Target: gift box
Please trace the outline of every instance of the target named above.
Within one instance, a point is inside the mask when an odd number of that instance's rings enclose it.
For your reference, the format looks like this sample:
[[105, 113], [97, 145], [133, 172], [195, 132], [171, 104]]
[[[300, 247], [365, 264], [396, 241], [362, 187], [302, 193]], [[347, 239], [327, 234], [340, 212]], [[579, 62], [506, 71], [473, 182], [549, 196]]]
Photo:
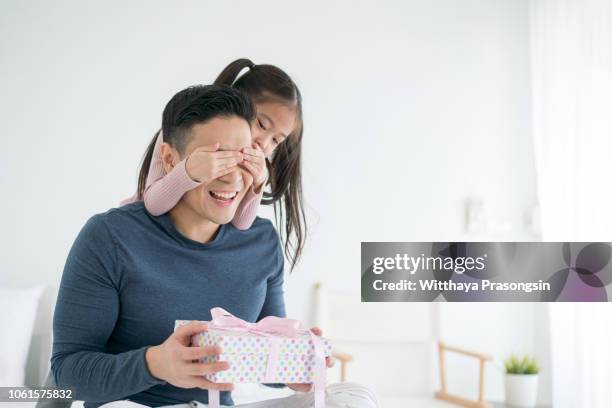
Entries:
[[[262, 319], [256, 323], [247, 322], [232, 315], [221, 308], [212, 308], [211, 313], [213, 318], [208, 324], [208, 331], [192, 336], [191, 346], [207, 346], [216, 345], [222, 348], [221, 354], [202, 358], [200, 362], [209, 363], [220, 361], [230, 362], [230, 369], [204, 376], [210, 381], [220, 383], [315, 383], [315, 404], [317, 408], [324, 406], [325, 369], [325, 357], [331, 355], [331, 345], [328, 340], [305, 329], [297, 320], [270, 316]], [[216, 393], [211, 390], [209, 394], [209, 405], [215, 406]], [[190, 322], [186, 320], [176, 320], [175, 329]]]

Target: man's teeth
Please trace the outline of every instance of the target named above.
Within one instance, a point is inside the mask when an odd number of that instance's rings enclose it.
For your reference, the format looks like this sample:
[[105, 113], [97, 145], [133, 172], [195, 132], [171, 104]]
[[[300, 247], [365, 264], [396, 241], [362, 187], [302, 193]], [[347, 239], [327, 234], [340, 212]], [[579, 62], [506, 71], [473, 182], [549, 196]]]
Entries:
[[211, 195], [216, 198], [225, 200], [229, 200], [234, 198], [237, 194], [237, 192], [236, 191], [232, 192], [217, 192], [211, 191]]

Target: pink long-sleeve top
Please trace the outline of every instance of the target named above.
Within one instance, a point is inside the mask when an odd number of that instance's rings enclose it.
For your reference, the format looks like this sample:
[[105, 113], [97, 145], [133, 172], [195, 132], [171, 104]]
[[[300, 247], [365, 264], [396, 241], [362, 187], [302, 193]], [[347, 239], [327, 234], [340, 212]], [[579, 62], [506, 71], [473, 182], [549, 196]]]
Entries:
[[[199, 186], [201, 182], [194, 181], [188, 174], [186, 168], [186, 158], [181, 161], [167, 174], [164, 169], [161, 154], [161, 145], [164, 141], [161, 130], [156, 140], [154, 151], [145, 185], [144, 202], [146, 208], [153, 216], [158, 216], [171, 210], [178, 202], [185, 193]], [[263, 187], [259, 193], [255, 193], [251, 185], [238, 207], [232, 222], [237, 229], [245, 230], [251, 226], [257, 214], [257, 210], [263, 195]], [[120, 206], [138, 201], [137, 193], [129, 198], [121, 201]]]

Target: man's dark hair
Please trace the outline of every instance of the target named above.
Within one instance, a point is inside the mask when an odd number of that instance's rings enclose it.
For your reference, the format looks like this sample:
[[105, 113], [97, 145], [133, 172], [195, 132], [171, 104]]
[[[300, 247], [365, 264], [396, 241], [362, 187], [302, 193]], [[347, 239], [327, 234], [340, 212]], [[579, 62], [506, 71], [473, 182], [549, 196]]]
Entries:
[[162, 117], [163, 140], [172, 145], [181, 155], [190, 140], [189, 131], [193, 125], [206, 122], [211, 119], [221, 116], [226, 117], [237, 116], [246, 120], [249, 125], [254, 118], [254, 108], [250, 98], [239, 91], [228, 86], [212, 85], [195, 85], [187, 88], [175, 94], [165, 107]]
[[[191, 137], [190, 130], [194, 125], [206, 122], [217, 117], [229, 117], [236, 116], [245, 120], [249, 125], [255, 119], [255, 108], [249, 97], [238, 90], [226, 85], [195, 85], [187, 88], [175, 94], [167, 104], [163, 112], [162, 119], [163, 140], [171, 145], [182, 155]], [[138, 179], [138, 197], [142, 199], [151, 162], [159, 130], [153, 138], [149, 145], [141, 166]]]

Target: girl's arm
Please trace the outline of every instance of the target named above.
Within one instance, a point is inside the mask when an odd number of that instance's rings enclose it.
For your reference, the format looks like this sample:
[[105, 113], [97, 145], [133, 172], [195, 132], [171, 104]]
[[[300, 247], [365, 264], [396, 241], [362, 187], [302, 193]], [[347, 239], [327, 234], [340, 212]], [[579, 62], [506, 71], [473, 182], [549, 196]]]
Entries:
[[163, 165], [161, 154], [161, 145], [163, 142], [162, 132], [160, 130], [154, 149], [154, 151], [147, 177], [144, 198], [144, 203], [147, 210], [154, 216], [158, 216], [167, 212], [174, 207], [185, 193], [199, 186], [201, 183], [191, 179], [187, 172], [185, 167], [187, 158], [178, 163], [170, 172], [166, 174]]
[[248, 170], [253, 175], [253, 184], [249, 189], [239, 206], [233, 219], [232, 223], [237, 229], [244, 230], [250, 228], [257, 215], [257, 211], [261, 202], [265, 185], [270, 175], [267, 169], [265, 156], [263, 152], [257, 145], [253, 144], [253, 147], [246, 147], [241, 150], [243, 159], [241, 166]]
[[244, 230], [250, 228], [257, 215], [257, 211], [262, 199], [265, 182], [260, 186], [258, 194], [253, 189], [252, 185], [239, 205], [233, 218], [232, 223], [237, 229]]

